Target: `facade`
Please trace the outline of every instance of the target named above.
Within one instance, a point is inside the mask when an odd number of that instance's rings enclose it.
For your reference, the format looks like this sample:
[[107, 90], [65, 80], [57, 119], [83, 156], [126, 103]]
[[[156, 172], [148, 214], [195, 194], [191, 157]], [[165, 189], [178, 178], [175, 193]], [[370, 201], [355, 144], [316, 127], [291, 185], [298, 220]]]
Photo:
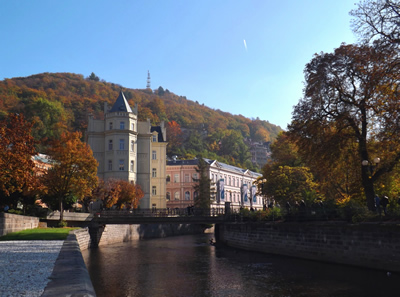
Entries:
[[271, 154], [270, 147], [271, 142], [250, 142], [249, 144], [250, 148], [250, 152], [252, 157], [251, 159], [252, 163], [257, 165], [261, 167], [260, 168], [264, 166], [270, 158]]
[[[204, 159], [208, 164], [208, 176], [211, 180], [213, 184], [213, 191], [215, 194], [211, 199], [211, 208], [224, 208], [225, 202], [230, 202], [232, 208], [248, 207], [246, 208], [262, 209], [263, 205], [262, 197], [258, 195], [256, 186], [257, 181], [262, 175], [251, 171], [222, 163], [216, 160]], [[197, 173], [196, 171], [198, 160], [173, 160], [167, 162], [167, 208], [182, 208], [194, 205], [194, 198], [196, 194], [193, 187], [197, 183], [193, 182], [193, 178], [197, 179]]]
[[[141, 200], [140, 208], [165, 208], [165, 186], [160, 185], [160, 179], [165, 180], [166, 134], [166, 130], [163, 122], [160, 126], [152, 127], [149, 120], [145, 122], [139, 122], [137, 119], [137, 106], [132, 110], [127, 101], [122, 90], [111, 109], [105, 102], [104, 111], [104, 119], [94, 119], [93, 116], [89, 116], [87, 135], [87, 141], [91, 148], [94, 156], [99, 163], [97, 176], [100, 178], [106, 180], [110, 178], [126, 180], [132, 183], [140, 185], [145, 195]], [[156, 171], [156, 176], [152, 175], [154, 167]], [[156, 158], [154, 158], [154, 152], [156, 152]]]
[[34, 166], [34, 171], [35, 175], [40, 176], [41, 176], [48, 170], [52, 167], [52, 165], [47, 155], [38, 153], [39, 154], [32, 156], [32, 161], [34, 162], [35, 168]]

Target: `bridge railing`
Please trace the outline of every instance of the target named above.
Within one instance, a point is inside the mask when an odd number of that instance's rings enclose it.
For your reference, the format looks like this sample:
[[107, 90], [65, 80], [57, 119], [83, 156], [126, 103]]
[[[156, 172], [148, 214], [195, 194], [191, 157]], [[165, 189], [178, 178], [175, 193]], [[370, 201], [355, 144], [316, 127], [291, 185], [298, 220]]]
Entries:
[[220, 216], [225, 214], [225, 210], [222, 208], [217, 208], [203, 209], [191, 207], [185, 208], [167, 208], [161, 209], [155, 208], [149, 209], [111, 210], [103, 210], [95, 212], [95, 217], [109, 218], [118, 217], [129, 217], [133, 216], [138, 217], [166, 217], [189, 216], [200, 216], [209, 217]]

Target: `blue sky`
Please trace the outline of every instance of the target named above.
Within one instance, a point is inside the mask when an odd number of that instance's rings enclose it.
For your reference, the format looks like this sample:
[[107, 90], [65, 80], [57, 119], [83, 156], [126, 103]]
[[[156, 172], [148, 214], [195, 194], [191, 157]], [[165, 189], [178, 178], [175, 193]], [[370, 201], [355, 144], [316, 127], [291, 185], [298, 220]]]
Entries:
[[151, 76], [151, 88], [156, 89], [160, 86], [172, 92], [215, 109], [254, 118], [258, 117], [285, 128], [290, 121], [293, 107], [302, 96], [304, 76], [303, 69], [315, 53], [331, 52], [342, 43], [354, 43], [356, 39], [350, 28], [349, 10], [356, 8], [353, 0], [288, 0], [284, 1], [268, 0], [214, 0], [184, 1], [163, 0], [63, 1], [43, 1], [1, 0], [0, 5], [0, 79], [27, 76], [44, 72], [69, 72], [88, 76], [92, 71], [102, 79], [130, 88], [145, 88], [148, 69]]

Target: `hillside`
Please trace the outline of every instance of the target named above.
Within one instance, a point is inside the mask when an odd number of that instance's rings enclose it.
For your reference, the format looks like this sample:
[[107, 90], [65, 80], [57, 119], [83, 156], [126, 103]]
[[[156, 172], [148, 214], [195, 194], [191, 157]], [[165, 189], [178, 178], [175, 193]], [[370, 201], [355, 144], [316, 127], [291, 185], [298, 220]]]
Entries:
[[230, 164], [250, 168], [248, 146], [249, 141], [258, 142], [265, 142], [274, 140], [282, 128], [260, 119], [252, 120], [241, 115], [235, 115], [219, 110], [215, 110], [181, 96], [176, 95], [168, 90], [161, 87], [155, 90], [145, 89], [129, 89], [117, 84], [102, 81], [93, 74], [86, 78], [82, 75], [67, 73], [43, 73], [26, 77], [7, 79], [0, 81], [0, 119], [10, 112], [22, 113], [29, 119], [34, 119], [36, 123], [35, 138], [42, 139], [57, 137], [64, 129], [85, 131], [87, 124], [88, 115], [92, 114], [97, 118], [103, 117], [104, 102], [112, 104], [118, 96], [119, 91], [122, 90], [131, 106], [138, 104], [138, 116], [141, 121], [149, 118], [154, 126], [162, 121], [168, 123], [168, 153], [177, 155], [181, 158], [191, 158], [202, 152], [204, 157], [217, 158]]

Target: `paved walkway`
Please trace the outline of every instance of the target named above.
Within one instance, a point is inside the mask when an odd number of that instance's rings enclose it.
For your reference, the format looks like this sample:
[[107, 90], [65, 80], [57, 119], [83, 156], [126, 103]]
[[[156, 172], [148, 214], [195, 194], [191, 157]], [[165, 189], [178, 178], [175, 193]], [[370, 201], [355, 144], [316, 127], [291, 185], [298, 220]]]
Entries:
[[95, 292], [93, 287], [74, 234], [70, 234], [66, 241], [4, 241], [0, 242], [0, 297], [35, 297], [39, 296], [48, 297], [96, 297]]
[[52, 273], [54, 265], [58, 257], [64, 241], [56, 240], [58, 241], [0, 241], [0, 296], [5, 297], [15, 297], [19, 296], [34, 297], [42, 295]]

